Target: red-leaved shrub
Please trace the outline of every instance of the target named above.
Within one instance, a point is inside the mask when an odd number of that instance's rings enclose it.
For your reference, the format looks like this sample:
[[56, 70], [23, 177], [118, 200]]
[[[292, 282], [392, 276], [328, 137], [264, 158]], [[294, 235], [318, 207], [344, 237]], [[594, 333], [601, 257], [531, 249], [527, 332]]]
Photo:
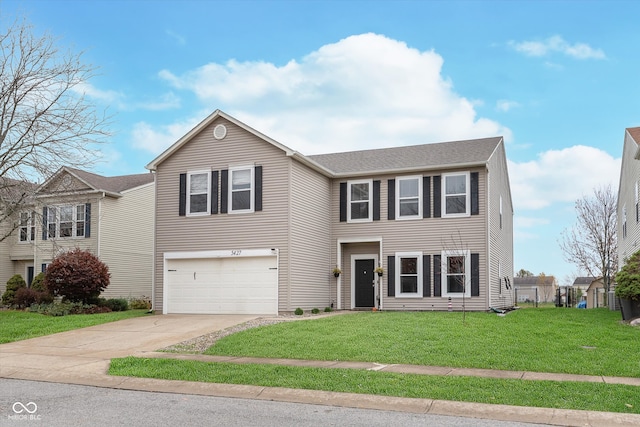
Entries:
[[110, 275], [108, 268], [98, 257], [87, 251], [79, 249], [73, 249], [58, 256], [46, 268], [44, 283], [46, 288], [53, 296], [62, 296], [65, 300], [85, 303], [89, 303], [97, 298], [109, 285]]

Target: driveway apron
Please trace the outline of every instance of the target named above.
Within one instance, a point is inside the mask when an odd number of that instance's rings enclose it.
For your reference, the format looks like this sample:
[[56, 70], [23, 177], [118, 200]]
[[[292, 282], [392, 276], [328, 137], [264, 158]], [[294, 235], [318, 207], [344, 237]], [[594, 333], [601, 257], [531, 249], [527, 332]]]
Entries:
[[111, 358], [123, 357], [142, 352], [154, 351], [177, 343], [243, 323], [259, 316], [243, 315], [151, 315], [108, 323], [31, 339], [0, 345], [0, 377], [8, 378], [80, 383], [89, 383], [98, 376], [104, 379]]

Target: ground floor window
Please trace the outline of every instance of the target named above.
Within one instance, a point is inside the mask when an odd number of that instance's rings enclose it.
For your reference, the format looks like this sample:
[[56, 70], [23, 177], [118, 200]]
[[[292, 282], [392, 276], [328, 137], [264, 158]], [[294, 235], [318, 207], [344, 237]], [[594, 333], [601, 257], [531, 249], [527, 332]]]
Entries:
[[441, 278], [442, 292], [442, 296], [471, 296], [471, 259], [469, 251], [443, 251], [441, 256], [442, 264]]
[[423, 284], [422, 281], [422, 253], [396, 253], [396, 264], [395, 268], [396, 272], [396, 290], [395, 295], [399, 297], [421, 297]]

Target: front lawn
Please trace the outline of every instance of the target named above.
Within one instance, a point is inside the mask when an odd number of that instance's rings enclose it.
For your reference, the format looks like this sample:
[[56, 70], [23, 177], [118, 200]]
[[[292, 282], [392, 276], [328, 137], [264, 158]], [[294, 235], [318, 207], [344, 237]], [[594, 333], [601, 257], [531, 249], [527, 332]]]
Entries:
[[598, 375], [640, 377], [640, 330], [621, 323], [621, 314], [604, 309], [532, 308], [514, 311], [503, 317], [487, 313], [467, 313], [463, 324], [463, 313], [423, 312], [412, 313], [394, 312], [367, 312], [282, 323], [248, 330], [227, 336], [214, 344], [205, 354], [236, 356], [377, 362], [387, 364], [408, 364]]
[[0, 344], [22, 340], [96, 325], [145, 315], [148, 310], [132, 310], [95, 314], [85, 314], [58, 316], [48, 316], [37, 313], [23, 311], [9, 310], [0, 310]]

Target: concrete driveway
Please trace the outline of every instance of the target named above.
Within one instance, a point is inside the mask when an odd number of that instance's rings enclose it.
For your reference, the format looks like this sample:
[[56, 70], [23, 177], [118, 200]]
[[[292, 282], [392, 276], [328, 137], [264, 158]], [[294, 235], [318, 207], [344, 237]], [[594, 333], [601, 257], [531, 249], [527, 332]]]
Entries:
[[258, 317], [249, 315], [149, 315], [55, 334], [11, 343], [0, 345], [0, 377], [74, 383], [90, 383], [98, 377], [104, 379], [108, 368], [110, 359], [154, 351], [190, 339], [239, 324]]

